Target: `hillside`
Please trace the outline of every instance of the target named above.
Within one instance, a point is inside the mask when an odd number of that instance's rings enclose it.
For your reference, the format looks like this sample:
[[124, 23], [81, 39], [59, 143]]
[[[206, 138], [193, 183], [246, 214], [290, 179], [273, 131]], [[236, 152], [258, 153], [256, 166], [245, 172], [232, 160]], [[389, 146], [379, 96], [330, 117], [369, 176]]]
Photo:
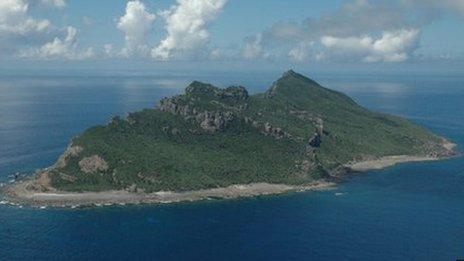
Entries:
[[124, 118], [114, 117], [108, 125], [92, 127], [72, 140], [71, 144], [54, 166], [39, 174], [34, 182], [27, 189], [39, 191], [55, 190], [62, 191], [92, 191], [125, 190], [132, 192], [183, 191], [229, 186], [234, 184], [267, 183], [297, 185], [338, 177], [346, 171], [346, 164], [355, 161], [374, 160], [385, 156], [400, 155], [422, 156], [435, 158], [449, 156], [453, 152], [442, 145], [445, 140], [402, 118], [370, 111], [358, 105], [346, 95], [323, 87], [311, 79], [289, 70], [264, 93], [250, 96], [244, 87], [236, 86], [221, 89], [209, 84], [194, 82], [187, 87], [184, 94], [162, 99], [156, 108], [135, 112]]

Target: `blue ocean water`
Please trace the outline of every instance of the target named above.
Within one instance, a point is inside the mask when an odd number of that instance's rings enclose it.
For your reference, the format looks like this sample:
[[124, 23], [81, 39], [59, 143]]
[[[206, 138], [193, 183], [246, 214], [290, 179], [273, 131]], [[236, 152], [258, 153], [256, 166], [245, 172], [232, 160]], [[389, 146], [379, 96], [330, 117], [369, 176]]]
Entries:
[[[413, 163], [359, 175], [342, 184], [334, 191], [292, 194], [238, 200], [201, 202], [166, 205], [113, 207], [86, 209], [38, 209], [0, 205], [0, 260], [263, 260], [453, 260], [464, 257], [464, 162], [462, 157], [438, 162]], [[265, 90], [278, 73], [250, 74], [225, 74], [129, 76], [46, 76], [0, 76], [0, 182], [8, 183], [13, 172], [29, 172], [51, 165], [65, 148], [70, 139], [91, 125], [107, 123], [112, 116], [152, 106], [162, 97], [181, 92], [189, 80], [198, 79], [224, 86], [231, 84], [242, 84], [255, 92]], [[464, 77], [453, 75], [333, 75], [320, 73], [312, 76], [326, 86], [343, 91], [368, 108], [406, 117], [454, 141], [462, 147], [464, 143]]]

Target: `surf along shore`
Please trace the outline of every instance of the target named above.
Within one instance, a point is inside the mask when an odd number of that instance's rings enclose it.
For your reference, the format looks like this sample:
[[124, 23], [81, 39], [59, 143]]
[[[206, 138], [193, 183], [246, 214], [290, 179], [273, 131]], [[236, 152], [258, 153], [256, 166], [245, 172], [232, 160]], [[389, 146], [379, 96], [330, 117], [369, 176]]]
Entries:
[[137, 193], [119, 190], [117, 191], [92, 192], [75, 193], [55, 191], [45, 192], [36, 192], [27, 189], [28, 181], [23, 181], [6, 189], [7, 201], [14, 204], [27, 204], [39, 206], [69, 207], [84, 206], [114, 205], [115, 204], [123, 205], [128, 204], [145, 204], [172, 203], [188, 201], [195, 201], [215, 199], [229, 199], [279, 194], [287, 192], [294, 192], [324, 190], [334, 187], [335, 183], [320, 181], [302, 186], [294, 186], [282, 184], [256, 183], [241, 185], [233, 185], [228, 187], [207, 189], [181, 192], [163, 191], [152, 193]]

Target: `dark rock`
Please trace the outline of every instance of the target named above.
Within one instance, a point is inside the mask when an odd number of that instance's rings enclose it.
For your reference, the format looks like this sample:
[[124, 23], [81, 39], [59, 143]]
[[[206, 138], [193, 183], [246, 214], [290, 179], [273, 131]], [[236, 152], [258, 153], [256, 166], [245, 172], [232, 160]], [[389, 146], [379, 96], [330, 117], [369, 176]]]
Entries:
[[248, 92], [244, 87], [240, 86], [232, 86], [225, 89], [222, 94], [222, 98], [232, 98], [238, 100], [245, 100], [249, 98], [249, 96]]
[[205, 111], [207, 112], [199, 113], [196, 117], [197, 121], [200, 122], [200, 127], [204, 130], [208, 132], [215, 132], [224, 129], [228, 123], [232, 121], [234, 117], [232, 112], [211, 112]]
[[272, 136], [277, 139], [281, 139], [287, 136], [286, 135], [286, 134], [281, 128], [272, 126], [269, 122], [267, 122], [264, 124], [264, 128], [263, 132], [268, 135]]
[[322, 140], [321, 141], [321, 136], [317, 131], [309, 140], [308, 144], [310, 144], [308, 145], [314, 148], [319, 148], [321, 144]]

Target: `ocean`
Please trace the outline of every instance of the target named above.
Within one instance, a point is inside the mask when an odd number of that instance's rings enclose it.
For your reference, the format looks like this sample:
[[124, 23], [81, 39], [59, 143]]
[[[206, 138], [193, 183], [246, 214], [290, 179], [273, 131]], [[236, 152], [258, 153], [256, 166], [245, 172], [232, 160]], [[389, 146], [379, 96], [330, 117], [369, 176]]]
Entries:
[[[222, 200], [162, 205], [120, 206], [80, 209], [40, 209], [23, 206], [0, 205], [0, 260], [453, 260], [464, 257], [464, 160], [459, 157], [438, 162], [412, 163], [357, 175], [331, 191], [299, 193], [234, 200]], [[163, 74], [141, 75], [108, 74], [103, 76], [62, 74], [17, 75], [13, 74], [0, 76], [0, 182], [8, 185], [14, 172], [32, 173], [37, 169], [50, 166], [65, 149], [70, 139], [92, 125], [107, 123], [111, 117], [154, 106], [159, 99], [181, 92], [189, 81], [196, 80], [211, 82], [220, 86], [243, 85], [253, 92], [264, 91], [280, 73], [222, 73], [190, 75]], [[345, 92], [362, 105], [374, 110], [403, 116], [457, 143], [462, 151], [464, 143], [464, 76], [440, 74], [342, 74], [316, 73], [311, 77], [328, 87]]]

